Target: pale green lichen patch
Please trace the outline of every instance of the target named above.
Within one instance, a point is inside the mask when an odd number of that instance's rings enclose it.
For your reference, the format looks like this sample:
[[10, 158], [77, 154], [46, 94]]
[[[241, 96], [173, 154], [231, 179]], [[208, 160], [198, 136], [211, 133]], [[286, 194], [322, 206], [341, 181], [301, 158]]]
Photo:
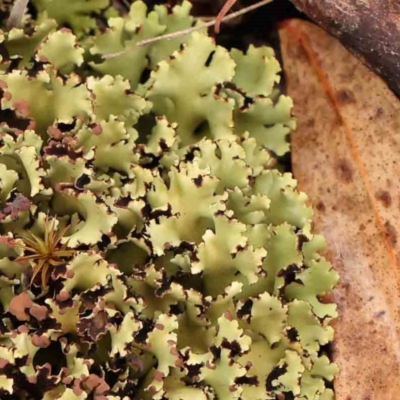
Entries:
[[[134, 46], [140, 40], [195, 25], [187, 0], [171, 10], [159, 5], [149, 12], [142, 1], [135, 1], [126, 15], [119, 14], [106, 0], [33, 0], [38, 12], [37, 21], [27, 16], [25, 29], [4, 31], [1, 39], [11, 58], [2, 59], [0, 77], [1, 112], [0, 141], [0, 399], [192, 400], [261, 400], [270, 399], [333, 400], [332, 382], [338, 370], [325, 353], [333, 338], [332, 319], [337, 316], [335, 305], [321, 301], [339, 278], [320, 252], [326, 244], [311, 230], [312, 212], [291, 174], [277, 171], [278, 158], [289, 151], [288, 135], [295, 125], [291, 100], [277, 91], [280, 68], [271, 48], [251, 46], [247, 52], [223, 49], [203, 32], [138, 48]], [[123, 51], [115, 58], [104, 59], [100, 56]]]
[[74, 65], [81, 66], [84, 60], [83, 57], [84, 49], [78, 46], [77, 44], [75, 35], [70, 31], [65, 29], [49, 34], [46, 40], [41, 46], [37, 53], [37, 61], [47, 61], [63, 72], [70, 72], [74, 67]]
[[32, 0], [39, 13], [38, 20], [55, 19], [59, 25], [67, 24], [69, 26], [79, 35], [88, 32], [92, 29], [96, 28], [96, 22], [92, 14], [99, 13], [106, 8], [110, 4], [110, 0], [75, 0], [67, 2], [63, 0]]

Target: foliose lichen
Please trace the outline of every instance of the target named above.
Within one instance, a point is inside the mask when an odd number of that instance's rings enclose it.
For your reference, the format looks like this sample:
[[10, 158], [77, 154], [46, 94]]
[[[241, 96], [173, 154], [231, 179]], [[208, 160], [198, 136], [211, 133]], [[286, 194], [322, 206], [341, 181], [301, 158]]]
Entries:
[[[150, 12], [142, 1], [134, 1], [128, 14], [121, 15], [104, 0], [33, 0], [38, 16], [25, 18], [25, 29], [1, 30], [0, 219], [0, 399], [193, 400], [257, 400], [274, 399], [333, 400], [332, 382], [337, 370], [325, 350], [333, 338], [332, 319], [336, 317], [336, 306], [322, 300], [339, 278], [320, 252], [326, 243], [311, 231], [312, 212], [291, 174], [278, 172], [277, 161], [289, 151], [288, 134], [296, 126], [291, 114], [292, 101], [277, 90], [280, 68], [272, 49], [251, 47], [244, 53], [219, 47], [204, 31], [142, 47], [134, 47], [139, 40], [194, 25], [188, 1], [170, 10], [160, 5]], [[101, 55], [127, 50], [111, 60]]]

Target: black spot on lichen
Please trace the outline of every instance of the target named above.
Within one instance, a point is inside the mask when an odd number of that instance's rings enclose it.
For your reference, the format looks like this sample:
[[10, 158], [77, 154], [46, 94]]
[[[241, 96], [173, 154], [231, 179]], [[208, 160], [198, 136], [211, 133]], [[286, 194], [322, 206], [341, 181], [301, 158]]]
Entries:
[[295, 400], [294, 394], [291, 392], [289, 392], [285, 394], [285, 400]]
[[296, 280], [296, 275], [300, 270], [299, 266], [296, 265], [296, 264], [292, 264], [290, 265], [284, 269], [279, 271], [278, 276], [279, 277], [283, 277], [285, 281], [285, 286], [286, 286], [294, 282], [301, 283], [301, 282], [302, 281]]
[[121, 198], [116, 201], [115, 206], [118, 207], [122, 208], [127, 207], [132, 200], [133, 199], [129, 196], [126, 196]]
[[230, 350], [230, 357], [235, 357], [243, 353], [239, 343], [236, 341], [229, 342], [228, 340], [224, 338], [221, 345], [222, 347], [227, 349]]
[[154, 292], [156, 297], [162, 297], [164, 293], [168, 291], [170, 289], [171, 285], [171, 280], [170, 280], [165, 276], [161, 283], [160, 287], [155, 290], [155, 292]]
[[210, 66], [214, 57], [215, 53], [215, 51], [212, 51], [209, 55], [205, 63], [205, 66], [208, 67]]
[[244, 304], [242, 308], [238, 310], [237, 314], [239, 318], [243, 318], [246, 315], [251, 315], [251, 311], [253, 306], [253, 301], [250, 299], [249, 298]]
[[101, 251], [102, 251], [106, 250], [111, 243], [111, 240], [109, 236], [104, 234], [103, 234], [101, 238], [100, 242], [98, 242], [98, 246]]
[[309, 242], [309, 240], [305, 235], [301, 234], [297, 236], [297, 249], [298, 251], [302, 251], [303, 250], [303, 246], [304, 244]]
[[84, 174], [77, 178], [77, 179], [75, 183], [75, 188], [79, 190], [83, 190], [86, 185], [88, 185], [91, 181], [90, 177], [88, 175]]
[[267, 377], [266, 380], [266, 390], [268, 391], [272, 391], [277, 387], [273, 385], [273, 381], [274, 381], [280, 377], [282, 375], [286, 373], [286, 366], [282, 367], [275, 367]]
[[198, 177], [193, 179], [193, 181], [197, 187], [201, 187], [203, 180], [203, 178], [200, 174]]
[[210, 352], [213, 354], [214, 358], [214, 360], [219, 360], [221, 357], [221, 348], [215, 346], [211, 346], [210, 348]]
[[136, 332], [135, 337], [135, 341], [138, 343], [145, 343], [148, 337], [148, 334], [153, 330], [155, 325], [153, 321], [149, 320], [143, 320], [142, 323], [142, 328], [138, 331]]
[[237, 378], [235, 379], [235, 383], [239, 385], [245, 385], [258, 386], [259, 383], [258, 380], [257, 376], [250, 376], [252, 377], [242, 376], [244, 377]]
[[295, 342], [298, 341], [298, 332], [295, 328], [291, 328], [287, 331], [287, 335], [289, 339], [291, 342]]

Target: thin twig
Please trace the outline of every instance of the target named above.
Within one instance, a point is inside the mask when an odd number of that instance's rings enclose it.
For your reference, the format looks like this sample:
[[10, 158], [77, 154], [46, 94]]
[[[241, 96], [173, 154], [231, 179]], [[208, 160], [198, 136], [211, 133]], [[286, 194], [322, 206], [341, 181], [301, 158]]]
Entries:
[[10, 29], [14, 27], [20, 27], [21, 23], [27, 7], [29, 0], [16, 0], [11, 10], [10, 15], [7, 22], [7, 28]]
[[213, 16], [197, 16], [193, 18], [197, 21], [207, 22], [212, 21], [216, 18]]
[[121, 3], [128, 9], [126, 10], [130, 10], [131, 4], [127, 1], [129, 0], [121, 0]]
[[217, 35], [220, 31], [220, 26], [223, 19], [227, 14], [229, 11], [237, 1], [238, 0], [227, 0], [224, 5], [223, 7], [217, 16], [215, 26], [215, 32]]
[[[212, 21], [193, 27], [181, 30], [167, 34], [143, 40], [136, 43], [135, 47], [114, 53], [106, 54], [101, 57], [104, 59], [111, 59], [125, 54], [130, 51], [132, 51], [137, 47], [148, 45], [162, 40], [168, 40], [175, 39], [182, 36], [190, 34], [193, 32], [214, 26], [218, 20], [214, 19]], [[247, 13], [255, 10], [267, 4], [272, 2], [274, 0], [262, 0], [262, 1], [226, 16], [220, 22], [225, 22], [234, 19]]]

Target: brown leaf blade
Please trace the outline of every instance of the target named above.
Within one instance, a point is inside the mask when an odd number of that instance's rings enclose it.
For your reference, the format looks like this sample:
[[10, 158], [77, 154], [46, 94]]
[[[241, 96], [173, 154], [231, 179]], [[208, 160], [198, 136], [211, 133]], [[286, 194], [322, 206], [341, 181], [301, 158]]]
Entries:
[[400, 396], [400, 242], [397, 232], [400, 220], [400, 185], [397, 176], [400, 164], [400, 103], [384, 83], [341, 46], [339, 42], [314, 25], [303, 21], [292, 20], [283, 25], [280, 31], [282, 50], [288, 93], [294, 100], [298, 129], [292, 136], [292, 153], [293, 169], [300, 189], [307, 193], [315, 209], [315, 229], [327, 238], [329, 246], [329, 257], [341, 276], [341, 281], [333, 296], [338, 305], [340, 316], [335, 325], [334, 359], [339, 364], [340, 373], [335, 382], [336, 400], [398, 400]]
[[377, 74], [381, 75], [394, 91], [400, 96], [400, 62], [399, 58], [400, 52], [400, 1], [394, 0], [291, 0], [299, 9], [331, 33], [340, 39], [343, 44], [364, 60], [374, 69]]

